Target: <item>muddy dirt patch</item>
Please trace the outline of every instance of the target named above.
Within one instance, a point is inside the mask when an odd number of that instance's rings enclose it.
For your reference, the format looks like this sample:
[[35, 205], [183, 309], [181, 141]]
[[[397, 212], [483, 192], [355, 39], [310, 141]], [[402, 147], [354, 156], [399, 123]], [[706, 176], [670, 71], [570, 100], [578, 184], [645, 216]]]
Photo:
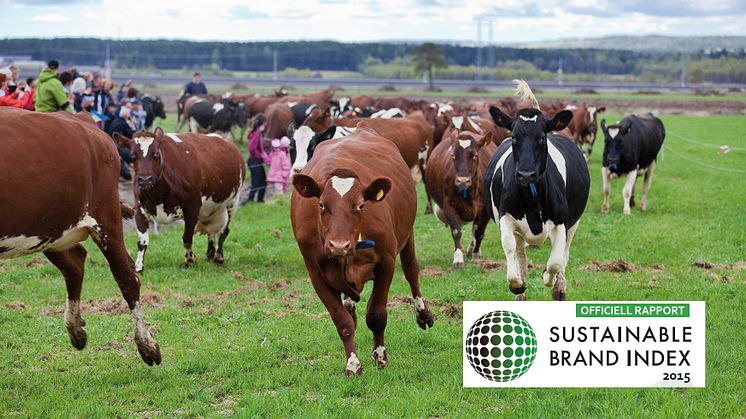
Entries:
[[[98, 313], [108, 315], [115, 315], [128, 314], [130, 311], [126, 302], [122, 299], [103, 299], [99, 300], [89, 299], [80, 303], [81, 314], [85, 314]], [[166, 304], [166, 300], [164, 296], [155, 292], [145, 292], [141, 294], [140, 301], [143, 307], [163, 308]], [[43, 308], [41, 314], [58, 316], [64, 314], [65, 308]]]
[[637, 267], [633, 264], [622, 259], [618, 259], [607, 263], [603, 263], [596, 261], [592, 261], [591, 263], [580, 268], [580, 270], [586, 271], [601, 272], [608, 272], [623, 273], [637, 271]]

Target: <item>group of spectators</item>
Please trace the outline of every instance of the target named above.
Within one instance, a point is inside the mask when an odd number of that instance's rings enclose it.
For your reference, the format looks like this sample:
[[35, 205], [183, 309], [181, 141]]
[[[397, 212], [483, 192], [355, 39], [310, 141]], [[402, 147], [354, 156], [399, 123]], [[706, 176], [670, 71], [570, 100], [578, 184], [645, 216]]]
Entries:
[[[140, 94], [129, 79], [114, 92], [116, 84], [113, 80], [87, 71], [80, 73], [74, 67], [61, 72], [58, 60], [51, 60], [40, 73], [37, 79], [31, 78], [19, 81], [19, 69], [13, 66], [0, 68], [0, 106], [9, 106], [42, 112], [53, 112], [61, 110], [74, 113], [86, 111], [92, 115], [98, 126], [112, 136], [115, 131], [130, 138], [135, 131], [144, 127], [147, 114], [142, 105]], [[128, 165], [122, 164], [122, 177], [130, 179]], [[128, 163], [128, 154], [119, 150], [124, 163]]]

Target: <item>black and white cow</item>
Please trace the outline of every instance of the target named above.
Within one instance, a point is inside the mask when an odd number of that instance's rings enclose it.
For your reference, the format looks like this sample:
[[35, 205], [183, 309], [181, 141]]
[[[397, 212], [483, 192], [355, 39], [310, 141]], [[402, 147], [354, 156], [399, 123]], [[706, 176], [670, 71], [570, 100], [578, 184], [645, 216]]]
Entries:
[[290, 143], [289, 152], [291, 159], [292, 169], [291, 174], [300, 172], [305, 165], [309, 162], [313, 155], [315, 148], [322, 142], [336, 137], [337, 127], [333, 125], [324, 131], [316, 133], [309, 127], [305, 125], [300, 126], [296, 131], [291, 124], [288, 130], [287, 134], [291, 141]]
[[570, 245], [587, 202], [590, 185], [590, 177], [583, 154], [573, 142], [565, 137], [547, 133], [563, 130], [574, 116], [570, 110], [559, 111], [552, 119], [548, 119], [537, 109], [520, 109], [514, 119], [493, 105], [489, 111], [496, 125], [511, 131], [513, 136], [504, 140], [493, 155], [488, 167], [484, 182], [485, 207], [488, 214], [499, 226], [507, 264], [507, 277], [509, 288], [516, 296], [516, 300], [525, 300], [526, 281], [528, 270], [525, 249], [526, 245], [539, 245], [549, 238], [553, 247], [542, 278], [546, 286], [554, 286], [552, 296], [554, 300], [566, 300], [565, 269], [568, 261]]
[[344, 113], [353, 109], [351, 103], [351, 97], [347, 96], [343, 96], [336, 100], [330, 101], [330, 113], [332, 118], [339, 118], [343, 117]]
[[312, 111], [318, 107], [317, 105], [310, 103], [297, 103], [293, 104], [288, 104], [293, 113], [294, 120], [295, 122], [295, 126], [301, 126], [305, 120]]
[[199, 99], [189, 108], [188, 112], [190, 128], [190, 132], [201, 133], [217, 133], [226, 138], [227, 134], [232, 132], [232, 128], [235, 124], [240, 127], [244, 127], [246, 118], [243, 101], [238, 103], [228, 98], [223, 98], [219, 103], [213, 103], [207, 100]]
[[146, 94], [147, 95], [143, 95], [142, 100], [143, 109], [146, 113], [145, 123], [144, 128], [148, 131], [150, 131], [153, 125], [155, 118], [158, 117], [162, 119], [166, 119], [164, 104], [159, 96], [154, 98]]
[[631, 214], [630, 207], [634, 205], [634, 188], [637, 177], [645, 174], [640, 210], [646, 211], [647, 197], [656, 164], [657, 155], [661, 148], [665, 137], [665, 129], [662, 121], [650, 113], [640, 116], [630, 115], [613, 125], [606, 126], [605, 119], [601, 121], [601, 126], [605, 139], [602, 169], [604, 200], [602, 207], [602, 212], [608, 212], [609, 206], [609, 197], [611, 186], [611, 178], [618, 177], [626, 177], [626, 182], [623, 189], [624, 209], [624, 214]]

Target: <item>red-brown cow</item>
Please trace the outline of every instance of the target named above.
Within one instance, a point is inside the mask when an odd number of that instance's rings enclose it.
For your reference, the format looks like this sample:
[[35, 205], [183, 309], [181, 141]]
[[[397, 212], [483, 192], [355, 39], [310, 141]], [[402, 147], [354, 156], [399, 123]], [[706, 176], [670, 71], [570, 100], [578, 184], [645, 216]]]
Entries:
[[9, 258], [41, 252], [61, 271], [65, 280], [68, 298], [64, 318], [70, 340], [75, 349], [82, 350], [86, 346], [87, 336], [80, 310], [80, 300], [87, 251], [80, 243], [90, 236], [104, 255], [132, 314], [135, 328], [135, 341], [142, 359], [149, 365], [161, 364], [161, 354], [157, 344], [150, 334], [143, 319], [140, 297], [140, 280], [134, 271], [123, 241], [122, 215], [125, 211], [121, 208], [118, 194], [119, 158], [116, 148], [110, 138], [98, 128], [88, 114], [71, 115], [65, 112], [50, 114], [36, 113], [10, 108], [0, 108], [0, 124], [3, 130], [0, 146], [0, 194], [3, 211], [3, 221], [0, 225], [0, 258]]
[[292, 122], [294, 126], [294, 117], [293, 110], [284, 103], [278, 103], [271, 104], [266, 110], [267, 126], [264, 132], [264, 137], [270, 139], [280, 138], [288, 134], [288, 129]]
[[347, 361], [345, 371], [348, 376], [362, 374], [360, 361], [356, 353], [354, 341], [356, 325], [355, 302], [359, 301], [365, 283], [373, 279], [373, 290], [367, 306], [366, 322], [373, 335], [373, 361], [379, 367], [384, 367], [388, 361], [384, 340], [384, 332], [387, 321], [387, 303], [388, 293], [395, 270], [397, 253], [400, 258], [405, 277], [410, 285], [414, 301], [417, 324], [424, 329], [433, 325], [434, 319], [420, 292], [419, 281], [419, 265], [416, 258], [413, 226], [417, 207], [415, 186], [407, 167], [393, 143], [362, 126], [353, 134], [343, 139], [329, 140], [320, 145], [316, 156], [301, 173], [293, 177], [294, 191], [291, 202], [291, 217], [292, 227], [315, 291], [329, 312], [343, 343]]
[[573, 117], [566, 129], [571, 134], [570, 138], [580, 147], [587, 161], [589, 161], [591, 156], [592, 150], [594, 144], [598, 126], [596, 116], [605, 111], [606, 107], [588, 107], [584, 105], [582, 106], [568, 106], [564, 108], [573, 111]]
[[207, 259], [217, 265], [224, 262], [223, 245], [228, 234], [230, 221], [238, 204], [239, 195], [245, 174], [245, 167], [242, 156], [234, 143], [215, 135], [204, 135], [192, 133], [180, 134], [166, 134], [158, 127], [154, 133], [139, 131], [131, 139], [115, 134], [115, 140], [123, 147], [129, 148], [134, 158], [135, 173], [133, 186], [136, 203], [135, 219], [138, 232], [138, 253], [134, 268], [140, 273], [144, 268], [143, 259], [149, 243], [148, 229], [150, 218], [159, 223], [169, 223], [178, 219], [184, 219], [183, 243], [185, 250], [185, 266], [190, 267], [196, 262], [192, 247], [194, 231], [208, 235]]
[[466, 254], [467, 258], [479, 257], [481, 243], [486, 227], [489, 222], [489, 216], [485, 213], [482, 195], [482, 182], [490, 159], [496, 148], [490, 131], [483, 135], [453, 128], [444, 134], [444, 139], [433, 151], [428, 162], [425, 185], [434, 201], [434, 211], [437, 217], [450, 228], [454, 243], [453, 268], [464, 268], [464, 256], [461, 244], [462, 226], [473, 221], [473, 239]]

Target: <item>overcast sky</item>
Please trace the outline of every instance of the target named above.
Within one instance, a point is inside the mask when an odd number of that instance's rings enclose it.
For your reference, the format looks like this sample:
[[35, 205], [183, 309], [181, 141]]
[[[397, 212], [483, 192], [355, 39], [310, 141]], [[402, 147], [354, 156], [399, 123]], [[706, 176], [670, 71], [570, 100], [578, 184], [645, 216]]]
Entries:
[[[140, 38], [167, 38], [232, 41], [329, 39], [348, 42], [386, 40], [476, 41], [476, 16], [485, 15], [495, 17], [494, 38], [496, 43], [512, 43], [550, 39], [595, 37], [615, 34], [708, 35], [746, 35], [746, 0], [695, 1], [595, 0], [392, 0], [366, 1], [316, 0], [305, 1], [277, 0], [202, 0], [198, 2], [174, 0], [0, 0], [0, 37], [98, 37], [119, 39]], [[488, 40], [486, 25], [482, 36]]]

